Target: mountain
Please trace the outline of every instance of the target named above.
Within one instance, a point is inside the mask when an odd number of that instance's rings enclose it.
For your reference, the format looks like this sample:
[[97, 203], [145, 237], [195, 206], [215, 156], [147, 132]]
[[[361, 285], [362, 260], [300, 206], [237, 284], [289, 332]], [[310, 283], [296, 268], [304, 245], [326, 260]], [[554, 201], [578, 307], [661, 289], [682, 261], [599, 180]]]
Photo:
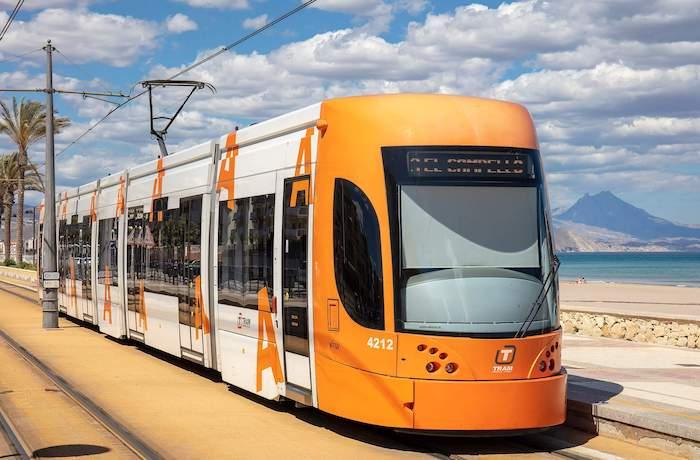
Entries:
[[647, 212], [624, 201], [609, 191], [604, 191], [593, 195], [586, 194], [567, 210], [557, 210], [554, 214], [555, 239], [559, 250], [569, 251], [700, 251], [700, 227], [680, 225], [652, 215]]

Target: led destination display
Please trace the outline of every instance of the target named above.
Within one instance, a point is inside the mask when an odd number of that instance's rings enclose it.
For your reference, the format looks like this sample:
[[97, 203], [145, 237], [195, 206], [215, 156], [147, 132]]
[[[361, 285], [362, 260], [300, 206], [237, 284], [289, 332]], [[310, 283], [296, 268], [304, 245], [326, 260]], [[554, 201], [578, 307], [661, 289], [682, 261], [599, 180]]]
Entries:
[[493, 178], [498, 177], [507, 178], [528, 179], [533, 177], [529, 155], [521, 154], [476, 153], [458, 152], [448, 152], [434, 153], [416, 152], [407, 154], [408, 170], [409, 175], [415, 177]]

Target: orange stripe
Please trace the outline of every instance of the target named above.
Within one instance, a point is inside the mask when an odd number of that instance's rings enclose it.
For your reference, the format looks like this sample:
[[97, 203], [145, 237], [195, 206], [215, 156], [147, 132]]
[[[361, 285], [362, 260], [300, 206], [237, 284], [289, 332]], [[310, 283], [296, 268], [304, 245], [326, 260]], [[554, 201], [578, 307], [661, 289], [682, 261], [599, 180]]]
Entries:
[[236, 131], [232, 131], [227, 137], [225, 148], [221, 160], [219, 175], [216, 187], [216, 191], [226, 190], [227, 192], [228, 207], [232, 210], [234, 209], [234, 184], [236, 159], [239, 149], [236, 139]]
[[123, 176], [120, 176], [120, 183], [117, 195], [116, 212], [116, 217], [120, 217], [124, 213], [125, 209], [125, 199], [124, 194], [125, 180]]
[[162, 196], [163, 183], [163, 179], [165, 175], [164, 167], [163, 162], [163, 158], [157, 160], [157, 174], [154, 180], [153, 188], [152, 193], [152, 199], [154, 200]]

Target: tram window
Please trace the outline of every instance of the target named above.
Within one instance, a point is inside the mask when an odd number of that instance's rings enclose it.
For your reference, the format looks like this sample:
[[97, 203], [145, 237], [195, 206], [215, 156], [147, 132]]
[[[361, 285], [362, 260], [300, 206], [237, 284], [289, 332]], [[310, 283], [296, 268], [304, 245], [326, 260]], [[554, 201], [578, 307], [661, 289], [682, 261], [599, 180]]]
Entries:
[[80, 228], [80, 259], [83, 295], [83, 298], [90, 300], [92, 299], [91, 282], [91, 234], [92, 230], [91, 221], [89, 216], [84, 216]]
[[174, 253], [182, 270], [179, 285], [180, 294], [179, 311], [179, 320], [181, 324], [195, 326], [196, 295], [195, 290], [196, 277], [200, 276], [201, 266], [201, 228], [202, 200], [201, 196], [191, 198], [181, 199], [179, 213], [180, 213], [179, 228], [182, 232], [182, 243], [174, 242]]
[[66, 261], [67, 257], [67, 242], [66, 240], [67, 236], [66, 234], [67, 220], [59, 220], [59, 228], [58, 251], [57, 259], [59, 275], [59, 292], [64, 293], [66, 292], [66, 283], [67, 273], [66, 271], [67, 265]]
[[118, 232], [119, 220], [115, 218], [107, 218], [99, 221], [98, 258], [98, 282], [105, 284], [106, 280], [106, 268], [109, 267], [112, 286], [118, 286], [118, 265], [117, 261], [118, 251]]
[[372, 205], [366, 195], [352, 182], [342, 179], [336, 179], [334, 201], [334, 250], [336, 283], [342, 303], [350, 317], [362, 326], [374, 329], [384, 329], [384, 311], [381, 248], [378, 219]]
[[127, 303], [129, 311], [136, 311], [139, 301], [140, 281], [145, 279], [145, 251], [146, 243], [143, 206], [138, 206], [129, 208], [128, 213], [128, 218], [127, 243], [128, 247], [127, 254]]
[[144, 290], [149, 292], [178, 297], [184, 296], [182, 264], [183, 266], [182, 252], [184, 233], [184, 222], [179, 209], [167, 210], [167, 196], [153, 201], [151, 213], [145, 213], [143, 217], [145, 229], [143, 258], [145, 257]]
[[221, 202], [219, 211], [218, 252], [218, 277], [219, 303], [246, 308], [258, 309], [258, 291], [266, 287], [271, 298], [273, 286], [273, 240], [274, 218], [274, 195], [270, 194], [233, 200], [233, 209], [229, 209], [229, 202]]

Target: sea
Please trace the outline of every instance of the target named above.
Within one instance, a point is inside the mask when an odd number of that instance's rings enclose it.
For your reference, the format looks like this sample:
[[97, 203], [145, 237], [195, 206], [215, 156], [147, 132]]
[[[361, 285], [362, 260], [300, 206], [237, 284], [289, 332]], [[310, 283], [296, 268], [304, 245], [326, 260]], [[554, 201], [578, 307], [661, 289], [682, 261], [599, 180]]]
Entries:
[[661, 253], [639, 252], [619, 252], [587, 253], [562, 253], [558, 254], [561, 264], [559, 271], [559, 277], [563, 280], [575, 280], [582, 277], [589, 281], [607, 281], [684, 286], [700, 286], [700, 252], [667, 252]]

